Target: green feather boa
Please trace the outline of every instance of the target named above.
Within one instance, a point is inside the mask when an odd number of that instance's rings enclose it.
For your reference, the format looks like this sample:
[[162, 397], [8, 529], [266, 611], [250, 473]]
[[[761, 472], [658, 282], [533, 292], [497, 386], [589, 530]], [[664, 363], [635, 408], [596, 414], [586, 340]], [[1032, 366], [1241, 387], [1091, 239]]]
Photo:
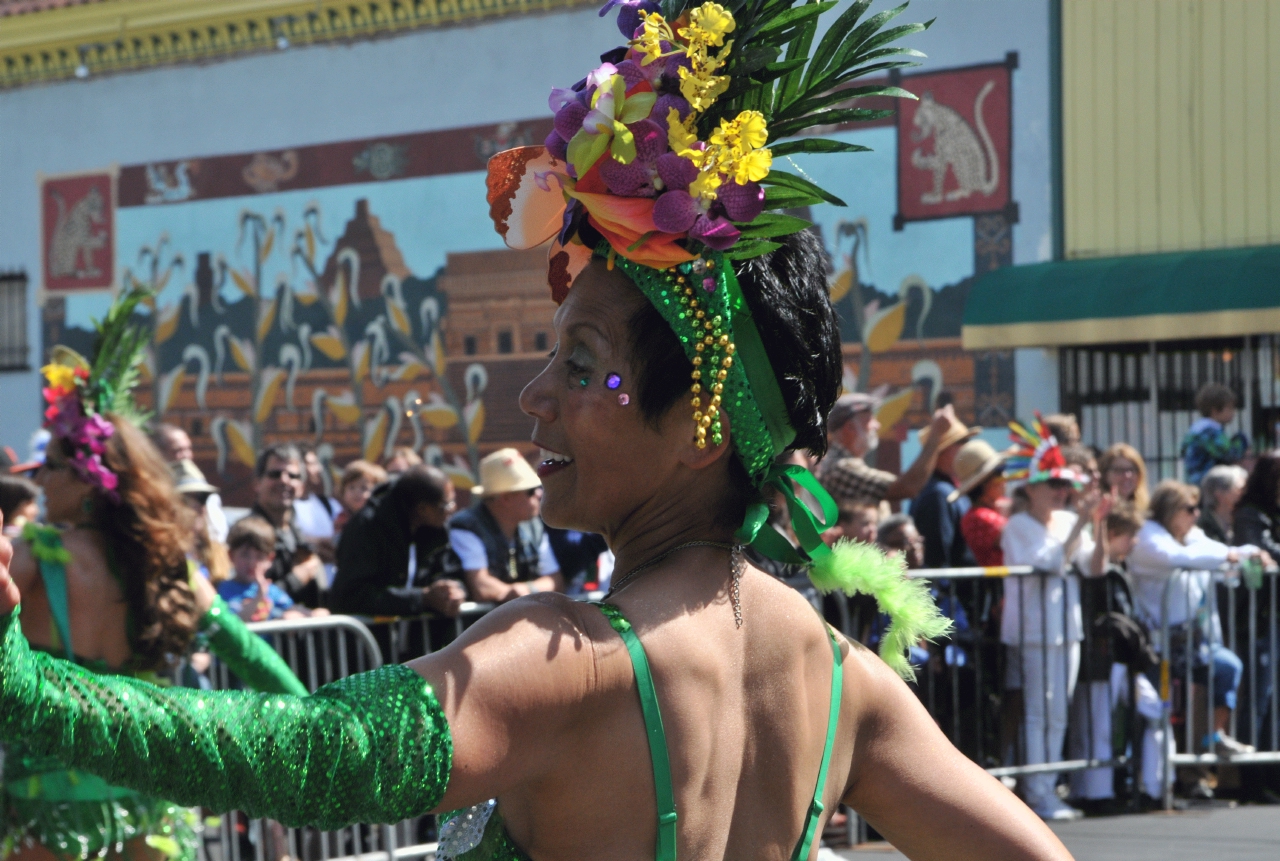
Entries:
[[930, 593], [927, 581], [908, 579], [905, 575], [905, 564], [900, 556], [888, 557], [875, 547], [868, 544], [842, 539], [831, 548], [831, 553], [822, 555], [813, 562], [809, 575], [812, 582], [823, 594], [839, 590], [850, 596], [860, 593], [874, 597], [883, 612], [889, 615], [891, 623], [882, 639], [879, 652], [882, 659], [904, 679], [914, 680], [915, 672], [906, 659], [908, 648], [921, 638], [932, 640], [945, 636], [951, 632], [951, 621], [940, 613]]

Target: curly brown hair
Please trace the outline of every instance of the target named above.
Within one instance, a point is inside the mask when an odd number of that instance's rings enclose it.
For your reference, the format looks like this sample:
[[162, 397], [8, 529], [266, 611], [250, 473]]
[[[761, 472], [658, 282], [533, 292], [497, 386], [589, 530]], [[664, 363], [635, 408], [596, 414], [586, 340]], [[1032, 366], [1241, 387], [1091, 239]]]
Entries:
[[187, 555], [193, 536], [192, 514], [174, 487], [169, 468], [149, 438], [125, 418], [107, 415], [115, 431], [108, 441], [103, 461], [119, 478], [117, 502], [100, 492], [94, 494], [93, 519], [108, 541], [109, 564], [120, 580], [129, 612], [128, 636], [133, 655], [130, 665], [139, 670], [162, 669], [187, 650], [197, 629], [196, 599], [189, 582]]

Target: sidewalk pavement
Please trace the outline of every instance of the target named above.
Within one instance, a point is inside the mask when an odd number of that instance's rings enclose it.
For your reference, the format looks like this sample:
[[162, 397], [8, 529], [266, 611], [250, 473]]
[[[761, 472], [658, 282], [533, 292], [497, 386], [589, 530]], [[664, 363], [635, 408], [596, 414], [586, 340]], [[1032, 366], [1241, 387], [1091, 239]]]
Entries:
[[[1077, 861], [1257, 861], [1276, 861], [1280, 856], [1280, 806], [1243, 806], [1234, 808], [1203, 808], [1180, 812], [1140, 814], [1088, 819], [1051, 825]], [[905, 857], [881, 842], [835, 853], [843, 858], [855, 861], [889, 861]]]

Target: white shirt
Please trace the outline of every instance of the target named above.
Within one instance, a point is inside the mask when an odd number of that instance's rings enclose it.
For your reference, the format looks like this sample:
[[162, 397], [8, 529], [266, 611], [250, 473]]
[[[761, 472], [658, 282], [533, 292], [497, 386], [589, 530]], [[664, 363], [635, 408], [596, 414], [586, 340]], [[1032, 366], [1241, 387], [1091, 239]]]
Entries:
[[293, 504], [294, 516], [293, 524], [296, 530], [305, 537], [316, 539], [330, 539], [334, 537], [334, 520], [343, 508], [336, 499], [330, 497], [329, 501], [332, 508], [332, 514], [327, 511], [317, 495], [313, 493], [304, 499], [296, 499]]
[[[1037, 575], [1010, 577], [1005, 581], [1005, 599], [1001, 627], [1001, 641], [1006, 644], [1063, 645], [1066, 641], [1079, 642], [1083, 637], [1078, 578], [1063, 576], [1069, 564], [1064, 555], [1065, 543], [1077, 521], [1077, 515], [1067, 511], [1053, 511], [1047, 527], [1025, 511], [1012, 516], [1006, 525], [1001, 541], [1005, 565], [1029, 565], [1053, 575], [1047, 578]], [[1095, 542], [1082, 531], [1072, 562], [1087, 572]]]
[[[1144, 620], [1158, 629], [1163, 621], [1162, 604], [1167, 583], [1169, 590], [1169, 625], [1180, 625], [1197, 615], [1206, 601], [1212, 571], [1217, 571], [1226, 561], [1231, 548], [1209, 538], [1198, 528], [1192, 529], [1181, 543], [1159, 523], [1153, 520], [1145, 523], [1139, 532], [1128, 562], [1136, 593], [1135, 597]], [[1216, 617], [1202, 620], [1210, 626], [1207, 630], [1221, 638], [1220, 622]], [[1253, 547], [1241, 547], [1244, 554], [1253, 551]]]
[[[467, 571], [478, 571], [489, 567], [487, 552], [481, 538], [473, 532], [460, 529], [449, 529], [449, 538], [451, 547], [458, 556], [463, 569]], [[559, 572], [559, 565], [550, 546], [548, 535], [544, 532], [539, 547], [539, 576], [548, 576]]]

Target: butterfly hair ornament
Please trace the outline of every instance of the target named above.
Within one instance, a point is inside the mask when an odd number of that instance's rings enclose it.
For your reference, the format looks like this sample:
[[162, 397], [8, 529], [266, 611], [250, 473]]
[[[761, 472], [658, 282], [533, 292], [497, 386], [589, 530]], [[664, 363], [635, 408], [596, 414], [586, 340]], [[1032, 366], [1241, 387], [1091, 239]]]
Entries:
[[[499, 152], [488, 163], [487, 198], [496, 230], [512, 249], [548, 246], [548, 282], [554, 301], [564, 302], [577, 275], [596, 257], [625, 273], [676, 333], [690, 362], [689, 397], [695, 443], [700, 447], [725, 443], [725, 414], [733, 429], [728, 438], [758, 491], [773, 486], [787, 499], [798, 549], [768, 523], [769, 510], [761, 497], [752, 502], [735, 539], [776, 560], [806, 566], [819, 589], [873, 593], [894, 620], [894, 633], [885, 639], [881, 655], [903, 675], [912, 674], [902, 653], [917, 637], [938, 637], [947, 630], [923, 583], [903, 578], [901, 562], [849, 541], [829, 549], [820, 536], [836, 522], [837, 505], [806, 468], [777, 461], [797, 437], [764, 343], [739, 284], [735, 265], [780, 249], [785, 237], [812, 225], [788, 211], [841, 200], [803, 176], [777, 168], [790, 155], [857, 152], [866, 147], [811, 135], [813, 129], [880, 118], [893, 112], [857, 107], [859, 97], [915, 97], [883, 81], [858, 86], [857, 79], [914, 64], [922, 53], [895, 43], [929, 24], [888, 25], [907, 5], [866, 16], [870, 0], [854, 1], [818, 38], [820, 17], [838, 3], [773, 0], [691, 3], [686, 0], [609, 0], [600, 15], [615, 13], [624, 43], [602, 53], [600, 64], [572, 86], [552, 89], [549, 101], [555, 125], [543, 144]], [[818, 502], [818, 514], [795, 496], [800, 487]]]

